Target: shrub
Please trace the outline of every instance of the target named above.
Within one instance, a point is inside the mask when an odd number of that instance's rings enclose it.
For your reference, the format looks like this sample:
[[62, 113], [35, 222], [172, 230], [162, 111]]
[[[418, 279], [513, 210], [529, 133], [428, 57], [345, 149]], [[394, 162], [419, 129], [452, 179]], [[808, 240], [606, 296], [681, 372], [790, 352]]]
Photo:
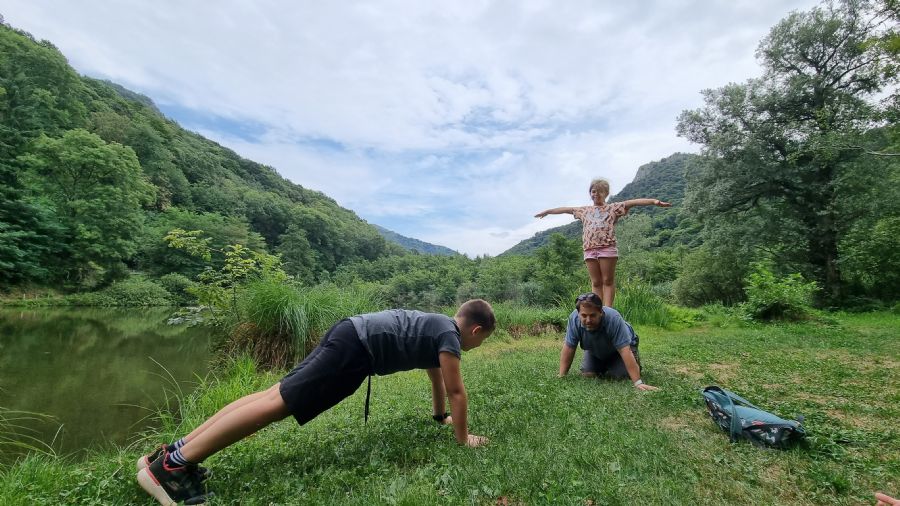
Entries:
[[178, 273], [172, 273], [162, 276], [157, 282], [172, 295], [173, 300], [180, 304], [187, 304], [195, 299], [187, 290], [197, 284], [188, 278], [188, 277]]
[[269, 279], [249, 283], [242, 289], [237, 316], [230, 324], [231, 332], [226, 348], [230, 355], [248, 353], [263, 367], [284, 367], [292, 365], [304, 357], [317, 343], [320, 336], [339, 320], [353, 315], [382, 309], [382, 299], [376, 289], [369, 285], [359, 285], [343, 289], [330, 285], [305, 288]]
[[124, 307], [172, 306], [174, 302], [173, 298], [167, 290], [156, 283], [141, 276], [134, 276], [130, 278], [116, 282], [101, 291], [92, 293], [71, 295], [66, 298], [73, 305], [89, 306]]
[[815, 281], [807, 282], [800, 274], [796, 273], [780, 278], [776, 277], [765, 265], [757, 263], [753, 265], [754, 269], [746, 279], [745, 289], [747, 296], [747, 302], [742, 305], [746, 313], [751, 318], [759, 320], [772, 320], [776, 319], [797, 320], [808, 319], [813, 315], [812, 298], [817, 288]]

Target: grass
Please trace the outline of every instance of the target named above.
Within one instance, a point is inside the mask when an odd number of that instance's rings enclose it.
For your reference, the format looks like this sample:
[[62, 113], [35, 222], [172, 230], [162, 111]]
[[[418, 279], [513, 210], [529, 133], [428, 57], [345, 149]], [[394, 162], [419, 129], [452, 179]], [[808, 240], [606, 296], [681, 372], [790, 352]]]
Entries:
[[[210, 486], [218, 495], [210, 504], [594, 504], [871, 504], [874, 490], [900, 493], [900, 341], [896, 336], [900, 315], [885, 313], [837, 316], [835, 325], [803, 324], [725, 326], [708, 324], [678, 331], [638, 326], [646, 381], [663, 389], [657, 393], [638, 392], [627, 383], [589, 380], [574, 375], [556, 379], [561, 333], [534, 335], [516, 340], [496, 340], [463, 355], [463, 372], [469, 394], [471, 432], [492, 438], [487, 448], [464, 449], [453, 442], [451, 429], [431, 422], [429, 384], [421, 370], [373, 378], [371, 414], [368, 425], [362, 425], [364, 389], [301, 429], [287, 419], [207, 460], [214, 473]], [[134, 482], [133, 460], [160, 439], [173, 439], [237, 396], [277, 382], [277, 375], [259, 374], [247, 360], [236, 362], [220, 379], [210, 381], [182, 404], [182, 426], [169, 416], [162, 432], [137, 447], [98, 453], [82, 464], [43, 455], [27, 457], [0, 473], [0, 504], [154, 504]], [[805, 446], [785, 451], [760, 449], [745, 442], [733, 444], [710, 420], [700, 400], [699, 388], [718, 383], [783, 416], [805, 415], [809, 439]]]

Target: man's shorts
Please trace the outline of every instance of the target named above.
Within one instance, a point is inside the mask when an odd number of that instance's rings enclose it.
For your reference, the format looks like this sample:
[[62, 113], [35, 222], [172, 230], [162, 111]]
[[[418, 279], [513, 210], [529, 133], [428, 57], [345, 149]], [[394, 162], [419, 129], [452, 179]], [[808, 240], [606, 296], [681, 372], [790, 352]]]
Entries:
[[[616, 352], [603, 359], [596, 357], [586, 350], [584, 350], [581, 366], [581, 373], [593, 373], [598, 376], [602, 376], [614, 379], [630, 379], [629, 375], [620, 354]], [[637, 347], [633, 346], [631, 348], [640, 370], [641, 368], [639, 355]]]
[[361, 342], [350, 319], [344, 319], [333, 326], [323, 337], [319, 345], [298, 365], [281, 380], [279, 391], [283, 400], [298, 423], [302, 425], [306, 423], [352, 394], [373, 371], [369, 354]]

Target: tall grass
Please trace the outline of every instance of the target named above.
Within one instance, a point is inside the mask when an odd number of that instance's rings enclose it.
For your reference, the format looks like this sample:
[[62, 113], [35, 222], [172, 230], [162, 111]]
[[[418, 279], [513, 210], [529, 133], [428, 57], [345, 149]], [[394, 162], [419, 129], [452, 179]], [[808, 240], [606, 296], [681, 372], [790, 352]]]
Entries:
[[567, 319], [568, 313], [557, 307], [550, 308], [522, 305], [510, 302], [501, 302], [492, 305], [497, 319], [497, 324], [499, 328], [509, 329], [516, 327], [528, 327], [536, 325], [549, 325], [559, 327], [564, 327]]
[[626, 320], [633, 324], [650, 325], [666, 328], [671, 324], [671, 316], [662, 298], [655, 294], [651, 286], [647, 284], [636, 282], [629, 282], [618, 286], [615, 302], [615, 307], [623, 316]]
[[33, 435], [35, 431], [34, 426], [40, 423], [46, 423], [53, 420], [51, 416], [43, 414], [16, 410], [0, 407], [0, 455], [10, 455], [41, 454], [51, 456], [56, 455], [52, 442], [48, 443]]
[[231, 354], [247, 351], [261, 365], [267, 367], [282, 367], [290, 365], [303, 358], [317, 343], [322, 334], [336, 322], [353, 315], [382, 309], [383, 301], [377, 290], [369, 287], [353, 287], [341, 288], [331, 285], [323, 285], [307, 288], [270, 280], [261, 280], [246, 285], [239, 298], [236, 319], [231, 326], [232, 330], [228, 344]]

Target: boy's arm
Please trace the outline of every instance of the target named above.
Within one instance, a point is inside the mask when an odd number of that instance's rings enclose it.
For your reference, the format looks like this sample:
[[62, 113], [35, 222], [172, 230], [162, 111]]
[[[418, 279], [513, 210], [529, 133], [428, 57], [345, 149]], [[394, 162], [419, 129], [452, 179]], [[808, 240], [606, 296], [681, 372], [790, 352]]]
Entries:
[[535, 217], [542, 218], [549, 214], [573, 214], [575, 209], [574, 207], [557, 207], [559, 208], [554, 208], [543, 211], [536, 214]]
[[467, 424], [467, 398], [460, 370], [460, 359], [452, 353], [442, 351], [439, 355], [440, 368], [446, 390], [450, 403], [455, 437], [457, 442], [472, 447], [481, 446], [487, 442], [486, 438], [469, 434]]
[[569, 371], [573, 361], [576, 352], [576, 348], [570, 346], [564, 341], [560, 356], [560, 363], [558, 377], [563, 377], [567, 375]]
[[[427, 373], [432, 385], [433, 415], [436, 416], [442, 416], [446, 411], [446, 396], [444, 384], [440, 368], [433, 368], [425, 370]], [[452, 423], [452, 417], [447, 417], [442, 421], [438, 422], [443, 424]]]
[[646, 206], [651, 205], [661, 207], [671, 207], [671, 203], [661, 201], [657, 199], [641, 198], [643, 199], [633, 199], [624, 201], [623, 203], [626, 209], [636, 206]]

